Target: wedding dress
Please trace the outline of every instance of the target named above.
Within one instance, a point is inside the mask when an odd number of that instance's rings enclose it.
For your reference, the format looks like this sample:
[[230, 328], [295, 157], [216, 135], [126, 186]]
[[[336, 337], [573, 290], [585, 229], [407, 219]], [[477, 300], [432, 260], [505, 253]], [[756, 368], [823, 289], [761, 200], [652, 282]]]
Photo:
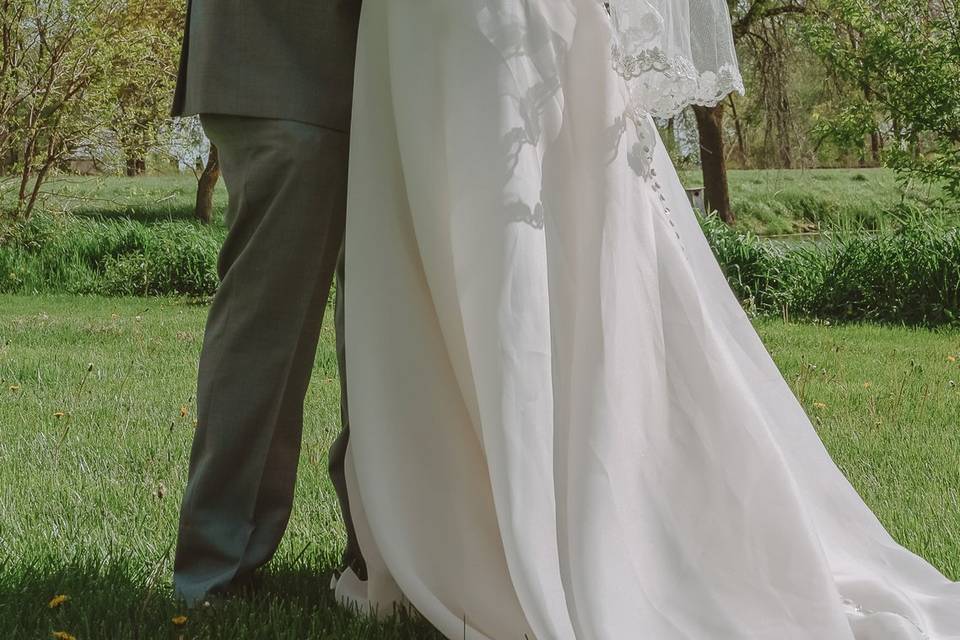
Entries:
[[[346, 245], [346, 333], [352, 430], [348, 458], [349, 494], [370, 577], [362, 583], [349, 571], [334, 584], [339, 598], [388, 614], [396, 604], [412, 605], [448, 638], [486, 639], [817, 640], [943, 640], [960, 638], [960, 587], [891, 538], [835, 465], [731, 292], [704, 238], [649, 114], [693, 101], [716, 102], [740, 80], [731, 67], [691, 74], [664, 58], [617, 47], [609, 13], [599, 0], [365, 0], [358, 53]], [[662, 10], [625, 28], [664, 30]], [[649, 70], [644, 104], [628, 80]]]

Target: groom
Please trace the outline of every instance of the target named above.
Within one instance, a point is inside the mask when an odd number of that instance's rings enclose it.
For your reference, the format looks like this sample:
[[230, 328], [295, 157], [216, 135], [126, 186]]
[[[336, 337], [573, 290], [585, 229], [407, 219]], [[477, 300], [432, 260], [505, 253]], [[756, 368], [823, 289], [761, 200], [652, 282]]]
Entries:
[[255, 570], [272, 559], [290, 517], [302, 433], [304, 400], [315, 358], [323, 315], [335, 269], [338, 277], [336, 321], [343, 430], [330, 452], [330, 471], [347, 528], [348, 542], [342, 562], [364, 578], [365, 571], [350, 517], [343, 467], [348, 435], [343, 350], [343, 260], [348, 143], [355, 51], [361, 0], [191, 0], [172, 115], [199, 114], [205, 133], [218, 148], [222, 174], [230, 198], [225, 218], [229, 231], [218, 258], [220, 284], [209, 311], [198, 369], [197, 402], [198, 421], [190, 461], [189, 478], [182, 504], [174, 570], [174, 591], [192, 604], [211, 594], [236, 592], [252, 583]]

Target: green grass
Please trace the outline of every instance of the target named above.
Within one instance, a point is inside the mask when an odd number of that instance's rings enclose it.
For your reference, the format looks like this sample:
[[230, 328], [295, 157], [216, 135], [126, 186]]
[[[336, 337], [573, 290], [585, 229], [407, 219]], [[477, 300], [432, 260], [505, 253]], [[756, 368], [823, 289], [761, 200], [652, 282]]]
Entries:
[[0, 230], [0, 293], [67, 293], [117, 296], [130, 295], [187, 295], [199, 297], [211, 295], [218, 285], [217, 257], [227, 232], [222, 224], [203, 225], [193, 220], [144, 222], [127, 218], [103, 220], [71, 215], [52, 215], [44, 213], [33, 216], [28, 224], [13, 231], [6, 242]]
[[[825, 228], [833, 230], [880, 230], [896, 223], [902, 205], [926, 213], [942, 194], [941, 190], [920, 186], [902, 186], [892, 171], [885, 169], [823, 169], [819, 170], [733, 170], [729, 172], [732, 203], [739, 219], [738, 227], [762, 235], [797, 233]], [[42, 209], [54, 212], [67, 212], [98, 219], [131, 218], [145, 223], [192, 219], [196, 185], [193, 174], [134, 177], [56, 177], [45, 185]], [[685, 170], [680, 173], [684, 184], [691, 186], [703, 184], [699, 170]], [[221, 180], [216, 196], [216, 219], [220, 219], [226, 200], [226, 192]], [[0, 207], [12, 194], [0, 191]]]
[[[195, 374], [206, 308], [168, 299], [1, 296], [0, 305], [0, 638], [49, 638], [52, 631], [65, 630], [81, 639], [178, 637], [170, 621], [178, 613], [169, 586], [177, 513], [186, 475], [189, 447], [193, 434]], [[383, 626], [349, 614], [334, 605], [327, 588], [344, 540], [333, 490], [326, 474], [326, 451], [339, 426], [335, 355], [332, 328], [327, 324], [306, 407], [306, 425], [295, 516], [266, 580], [264, 598], [192, 614], [182, 635], [191, 638], [431, 638], [429, 627], [407, 620]], [[72, 598], [65, 606], [51, 611], [45, 606], [52, 596], [63, 593]]]
[[729, 282], [742, 302], [755, 314], [856, 322], [871, 321], [919, 326], [960, 325], [960, 227], [951, 228], [918, 220], [907, 223], [897, 231], [872, 234], [831, 234], [813, 242], [771, 241], [730, 228], [715, 216], [704, 216], [700, 223]]
[[[729, 172], [731, 203], [738, 220], [737, 227], [761, 235], [789, 234], [823, 230], [843, 231], [884, 230], [896, 226], [903, 216], [928, 215], [942, 195], [941, 190], [920, 186], [904, 186], [898, 182], [894, 173], [886, 169], [819, 169], [815, 170], [736, 170]], [[686, 186], [703, 185], [699, 170], [686, 170], [680, 173]], [[958, 219], [955, 215], [949, 221], [956, 225]]]
[[[142, 176], [134, 178], [107, 176], [57, 176], [44, 183], [39, 209], [55, 213], [71, 213], [78, 216], [109, 220], [130, 218], [145, 223], [179, 220], [192, 220], [196, 194], [197, 181], [191, 172], [182, 175]], [[218, 182], [215, 200], [215, 219], [221, 219], [226, 200], [226, 190], [222, 181]], [[0, 182], [0, 208], [12, 201], [12, 182], [4, 190]]]
[[[206, 309], [175, 298], [113, 298], [3, 295], [0, 303], [0, 638], [49, 638], [52, 631], [65, 630], [83, 640], [107, 638], [292, 638], [440, 638], [425, 625], [408, 619], [382, 625], [351, 615], [333, 605], [326, 588], [345, 537], [325, 468], [325, 453], [338, 428], [338, 390], [332, 328], [326, 324], [306, 405], [305, 437], [294, 514], [276, 560], [270, 565], [262, 596], [192, 613], [186, 627], [176, 630], [170, 620], [180, 612], [171, 598], [170, 579], [177, 512], [184, 485], [193, 426], [195, 377]], [[960, 578], [960, 432], [956, 428], [960, 397], [960, 332], [848, 325], [843, 327], [763, 321], [757, 325], [778, 363], [807, 408], [832, 455], [893, 535], [954, 579]], [[68, 594], [71, 600], [53, 611], [46, 606], [55, 594]]]

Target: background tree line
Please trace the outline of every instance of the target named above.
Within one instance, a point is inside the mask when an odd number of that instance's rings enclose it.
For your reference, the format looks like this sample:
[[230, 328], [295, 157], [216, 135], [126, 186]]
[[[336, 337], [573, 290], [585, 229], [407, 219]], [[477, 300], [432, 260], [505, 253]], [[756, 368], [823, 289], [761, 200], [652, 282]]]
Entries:
[[28, 218], [35, 208], [45, 180], [55, 171], [67, 169], [67, 160], [80, 156], [100, 165], [106, 173], [121, 171], [132, 176], [145, 172], [148, 155], [174, 133], [168, 115], [175, 78], [185, 6], [181, 0], [0, 0], [0, 196], [4, 214], [16, 218]]
[[734, 96], [715, 108], [694, 107], [699, 145], [694, 149], [702, 164], [708, 203], [727, 223], [734, 220], [726, 184], [726, 167], [776, 169], [888, 165], [898, 170], [904, 179], [944, 184], [953, 199], [960, 195], [960, 7], [959, 0], [728, 0], [736, 43], [747, 90], [746, 97]]
[[[960, 190], [960, 0], [727, 0], [748, 95], [731, 97], [717, 107], [696, 107], [663, 125], [665, 137], [679, 163], [701, 164], [709, 207], [728, 223], [734, 220], [727, 185], [726, 168], [796, 168], [889, 165], [906, 179], [942, 184], [955, 200]], [[209, 221], [211, 186], [218, 176], [215, 149], [207, 157], [195, 122], [174, 123], [168, 118], [185, 12], [184, 0], [0, 0], [0, 206], [7, 218], [28, 219], [43, 194], [43, 182], [53, 174], [70, 168], [69, 159], [85, 157], [105, 171], [133, 176], [182, 163], [184, 151], [192, 168], [201, 152], [206, 158], [197, 198], [199, 216]]]

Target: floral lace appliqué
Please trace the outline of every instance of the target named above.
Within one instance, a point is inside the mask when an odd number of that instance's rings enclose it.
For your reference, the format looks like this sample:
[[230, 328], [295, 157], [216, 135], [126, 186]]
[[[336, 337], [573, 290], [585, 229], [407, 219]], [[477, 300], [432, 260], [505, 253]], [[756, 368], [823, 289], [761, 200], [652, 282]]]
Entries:
[[644, 49], [632, 55], [626, 54], [620, 45], [614, 43], [611, 57], [614, 70], [631, 84], [631, 109], [636, 116], [671, 117], [690, 104], [709, 106], [716, 105], [732, 92], [744, 93], [743, 80], [738, 68], [732, 64], [726, 64], [717, 71], [699, 72], [693, 62], [681, 56], [669, 56], [659, 48]]

